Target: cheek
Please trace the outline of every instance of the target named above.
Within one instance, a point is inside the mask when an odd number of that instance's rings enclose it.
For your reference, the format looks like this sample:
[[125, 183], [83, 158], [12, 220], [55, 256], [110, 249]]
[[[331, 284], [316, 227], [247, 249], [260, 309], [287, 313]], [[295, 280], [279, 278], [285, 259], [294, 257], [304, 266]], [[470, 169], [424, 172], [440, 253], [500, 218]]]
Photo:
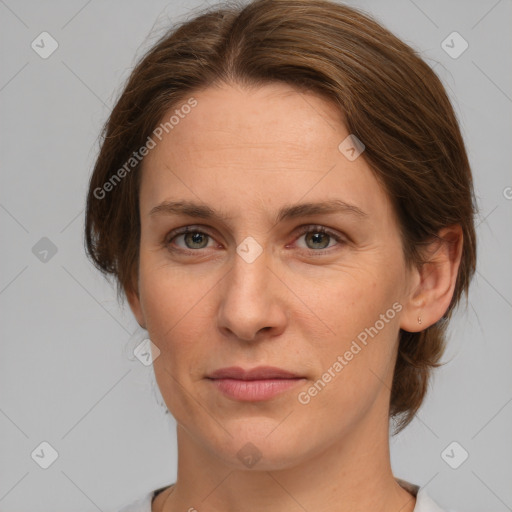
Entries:
[[168, 408], [178, 422], [184, 422], [188, 418], [198, 416], [197, 405], [183, 389], [192, 389], [192, 381], [196, 379], [198, 369], [204, 368], [204, 354], [212, 351], [215, 347], [206, 347], [204, 341], [200, 347], [197, 341], [210, 339], [205, 334], [208, 316], [212, 314], [207, 305], [209, 286], [201, 279], [190, 279], [190, 273], [186, 275], [178, 269], [165, 265], [153, 264], [141, 257], [139, 286], [148, 333], [153, 343], [159, 348], [160, 352], [153, 365], [156, 380]]
[[[384, 274], [377, 264], [370, 264], [365, 267], [337, 269], [325, 275], [320, 279], [300, 278], [294, 277], [295, 288], [303, 299], [312, 313], [310, 317], [313, 324], [320, 319], [325, 327], [325, 336], [332, 339], [337, 339], [341, 343], [345, 343], [356, 337], [364, 329], [373, 325], [400, 297], [397, 291], [398, 276], [394, 269], [388, 267], [386, 278], [380, 277]], [[392, 320], [395, 316], [392, 311]]]
[[[402, 306], [399, 301], [400, 297], [397, 293], [397, 284], [399, 277], [399, 267], [389, 267], [385, 275], [378, 265], [371, 265], [367, 271], [360, 269], [349, 272], [340, 272], [338, 278], [326, 281], [319, 294], [315, 293], [307, 295], [310, 307], [329, 328], [327, 335], [310, 343], [310, 351], [317, 356], [321, 366], [321, 373], [317, 376], [321, 381], [317, 387], [323, 396], [318, 403], [331, 400], [340, 404], [346, 401], [346, 405], [376, 391], [382, 384], [379, 379], [387, 380], [392, 372], [399, 330], [399, 316]], [[325, 394], [322, 389], [323, 384], [331, 390]]]
[[331, 411], [327, 422], [333, 430], [348, 428], [365, 415], [382, 393], [386, 394], [390, 388], [396, 350], [398, 333], [397, 310], [401, 306], [396, 302], [380, 310], [373, 305], [363, 308], [354, 306], [338, 316], [338, 320], [334, 325], [335, 334], [328, 343], [324, 343], [314, 348], [314, 355], [320, 363], [320, 371], [298, 398], [299, 403], [304, 405], [306, 414], [310, 414], [314, 411]]
[[142, 306], [148, 330], [157, 340], [163, 341], [176, 330], [177, 326], [189, 315], [196, 315], [201, 312], [201, 306], [208, 288], [204, 280], [200, 278], [191, 278], [190, 272], [186, 273], [178, 267], [171, 265], [154, 255], [149, 251], [141, 252], [139, 271], [139, 287]]
[[141, 300], [148, 332], [152, 341], [160, 350], [160, 356], [155, 362], [155, 373], [166, 380], [165, 390], [175, 386], [169, 373], [181, 381], [198, 378], [204, 368], [204, 355], [215, 351], [212, 319], [216, 317], [212, 299], [215, 295], [215, 286], [219, 281], [219, 275], [201, 275], [152, 259], [149, 250], [147, 255], [141, 255], [139, 284]]

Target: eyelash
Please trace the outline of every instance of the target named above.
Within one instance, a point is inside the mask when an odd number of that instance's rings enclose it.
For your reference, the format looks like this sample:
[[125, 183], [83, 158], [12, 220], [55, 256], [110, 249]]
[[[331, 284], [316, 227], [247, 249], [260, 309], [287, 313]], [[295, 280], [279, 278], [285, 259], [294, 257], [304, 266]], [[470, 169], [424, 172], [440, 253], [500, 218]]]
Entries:
[[[164, 247], [173, 252], [178, 252], [187, 255], [196, 255], [203, 249], [192, 249], [174, 248], [170, 247], [172, 241], [180, 235], [189, 233], [205, 235], [213, 239], [213, 237], [207, 232], [202, 230], [201, 226], [187, 226], [172, 231], [166, 235], [163, 241]], [[339, 245], [343, 245], [347, 242], [341, 236], [323, 226], [315, 225], [302, 226], [297, 238], [294, 241], [307, 234], [311, 233], [327, 235], [336, 241]], [[308, 255], [319, 256], [323, 255], [332, 251], [332, 248], [327, 248], [325, 249], [303, 249]]]

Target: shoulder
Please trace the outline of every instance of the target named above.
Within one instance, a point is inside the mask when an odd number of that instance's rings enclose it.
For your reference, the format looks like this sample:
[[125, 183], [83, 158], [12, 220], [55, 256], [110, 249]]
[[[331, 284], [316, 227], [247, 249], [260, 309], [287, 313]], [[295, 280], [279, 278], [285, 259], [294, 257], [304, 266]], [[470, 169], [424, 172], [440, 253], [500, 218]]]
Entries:
[[[430, 497], [425, 488], [420, 488], [407, 482], [401, 481], [401, 485], [409, 490], [410, 489], [416, 496], [416, 504], [413, 512], [455, 512], [455, 511], [442, 508]], [[157, 501], [156, 497], [164, 498], [168, 494], [167, 491], [173, 486], [168, 486], [149, 493], [140, 499], [125, 506], [118, 512], [152, 512], [152, 503], [154, 499], [157, 506]], [[155, 507], [157, 511], [159, 509]]]
[[454, 512], [456, 511], [441, 508], [439, 504], [432, 499], [426, 490], [426, 488], [409, 482], [402, 479], [396, 478], [396, 480], [399, 484], [399, 485], [405, 489], [414, 496], [416, 497], [416, 503], [413, 512]]
[[138, 500], [131, 503], [125, 506], [118, 511], [120, 512], [152, 512], [152, 500], [155, 492], [152, 492], [147, 494], [143, 497]]
[[437, 502], [433, 500], [427, 492], [425, 488], [419, 488], [416, 498], [416, 505], [413, 512], [456, 512], [452, 509], [446, 509], [441, 507]]
[[136, 501], [132, 502], [117, 511], [120, 512], [152, 512], [152, 507], [155, 506], [155, 510], [159, 510], [159, 505], [161, 505], [158, 498], [164, 497], [168, 493], [164, 492], [168, 490], [173, 486], [167, 486], [148, 493]]

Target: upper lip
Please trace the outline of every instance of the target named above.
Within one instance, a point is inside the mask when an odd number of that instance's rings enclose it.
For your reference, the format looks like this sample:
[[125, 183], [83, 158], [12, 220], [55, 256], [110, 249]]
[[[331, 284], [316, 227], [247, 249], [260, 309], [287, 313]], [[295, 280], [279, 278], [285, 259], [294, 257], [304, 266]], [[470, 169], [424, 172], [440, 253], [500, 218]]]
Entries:
[[268, 366], [261, 366], [246, 370], [240, 367], [232, 367], [222, 368], [209, 373], [208, 378], [213, 379], [217, 379], [228, 378], [240, 380], [252, 380], [275, 379], [285, 379], [298, 378], [302, 377], [298, 375], [280, 368]]

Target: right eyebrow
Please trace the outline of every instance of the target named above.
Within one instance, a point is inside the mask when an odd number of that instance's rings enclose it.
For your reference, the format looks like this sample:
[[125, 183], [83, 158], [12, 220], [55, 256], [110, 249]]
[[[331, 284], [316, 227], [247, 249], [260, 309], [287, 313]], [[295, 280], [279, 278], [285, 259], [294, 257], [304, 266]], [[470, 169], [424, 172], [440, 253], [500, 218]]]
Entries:
[[209, 218], [217, 218], [221, 220], [226, 220], [230, 218], [229, 216], [221, 212], [217, 212], [206, 204], [195, 203], [190, 201], [164, 201], [150, 210], [149, 214], [150, 216], [157, 215], [184, 215], [192, 217], [208, 219]]

